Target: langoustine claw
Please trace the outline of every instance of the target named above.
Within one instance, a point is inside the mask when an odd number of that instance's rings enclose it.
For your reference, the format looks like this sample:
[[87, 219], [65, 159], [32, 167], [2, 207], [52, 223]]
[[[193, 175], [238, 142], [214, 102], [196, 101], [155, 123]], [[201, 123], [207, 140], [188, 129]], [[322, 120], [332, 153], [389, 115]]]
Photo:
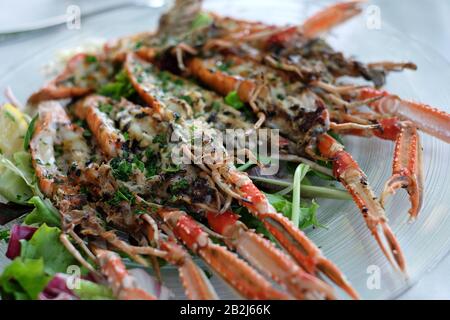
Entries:
[[423, 186], [422, 150], [419, 134], [413, 124], [409, 122], [403, 122], [401, 130], [397, 138], [395, 146], [393, 166], [393, 175], [386, 183], [384, 190], [381, 197], [381, 204], [384, 205], [387, 196], [394, 193], [398, 188], [405, 188], [409, 194], [411, 205], [409, 212], [412, 222], [417, 217], [422, 204]]
[[405, 188], [409, 194], [411, 205], [409, 212], [411, 221], [415, 220], [419, 213], [421, 207], [423, 194], [423, 174], [422, 151], [419, 134], [411, 121], [401, 121], [396, 117], [391, 118], [382, 118], [376, 121], [372, 128], [366, 129], [354, 129], [339, 131], [341, 133], [368, 137], [373, 136], [386, 140], [395, 141], [394, 157], [393, 162], [393, 175], [386, 183], [380, 200], [383, 207], [388, 194], [394, 194], [397, 189], [401, 188]]
[[[333, 168], [335, 177], [340, 180], [352, 196], [355, 202], [361, 211], [368, 227], [372, 233], [383, 252], [388, 259], [392, 264], [391, 254], [400, 269], [405, 273], [406, 267], [405, 260], [402, 251], [396, 238], [387, 223], [387, 219], [384, 211], [372, 190], [367, 183], [367, 178], [350, 154], [345, 151], [342, 145], [341, 145], [329, 135], [322, 135], [319, 139], [318, 147], [321, 154], [333, 160]], [[386, 248], [379, 234], [379, 226], [381, 226], [382, 231], [389, 246], [389, 252]]]
[[170, 240], [165, 241], [160, 241], [160, 245], [161, 249], [169, 253], [167, 260], [178, 267], [180, 279], [184, 288], [187, 297], [192, 300], [217, 300], [218, 296], [205, 274], [195, 263], [189, 253], [174, 241]]

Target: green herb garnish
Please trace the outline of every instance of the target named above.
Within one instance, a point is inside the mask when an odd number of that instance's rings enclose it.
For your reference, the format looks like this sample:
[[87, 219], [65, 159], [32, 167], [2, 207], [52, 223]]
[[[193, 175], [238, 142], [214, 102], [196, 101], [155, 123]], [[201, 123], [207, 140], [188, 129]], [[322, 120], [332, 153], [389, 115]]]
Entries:
[[172, 194], [175, 193], [188, 189], [189, 185], [189, 184], [188, 180], [183, 178], [175, 182], [170, 186], [170, 190]]
[[109, 83], [105, 85], [99, 89], [99, 94], [110, 97], [115, 100], [120, 100], [121, 97], [128, 98], [135, 94], [136, 92], [127, 75], [125, 71], [121, 71], [115, 76], [114, 81]]
[[124, 181], [128, 181], [130, 176], [132, 173], [132, 163], [129, 162], [125, 159], [119, 157], [115, 157], [117, 158], [113, 158], [110, 162], [110, 165], [112, 169], [112, 173], [115, 178]]
[[186, 95], [184, 95], [179, 98], [185, 101], [190, 105], [194, 104], [193, 103], [193, 101], [191, 97]]
[[160, 147], [162, 147], [166, 145], [167, 143], [167, 138], [166, 134], [162, 133], [161, 134], [157, 134], [153, 139], [152, 142], [155, 143], [159, 144]]
[[96, 56], [91, 55], [87, 55], [85, 58], [86, 63], [96, 63], [98, 61]]
[[131, 204], [131, 205], [135, 204], [136, 200], [135, 196], [126, 188], [124, 187], [120, 187], [119, 190], [116, 191], [112, 199], [107, 202], [112, 205], [117, 205], [121, 203], [123, 201], [125, 201]]
[[192, 23], [191, 28], [192, 30], [202, 28], [209, 26], [213, 22], [213, 18], [207, 13], [203, 12], [200, 12], [195, 18]]
[[99, 110], [104, 113], [109, 114], [110, 114], [113, 109], [113, 106], [110, 104], [105, 103], [101, 103], [99, 106]]
[[301, 182], [309, 170], [309, 166], [304, 164], [300, 164], [295, 171], [294, 176], [293, 184], [292, 207], [291, 221], [292, 221], [294, 225], [298, 227], [300, 222], [300, 200]]
[[230, 106], [236, 109], [240, 109], [244, 107], [245, 104], [241, 100], [239, 97], [238, 93], [235, 91], [231, 91], [224, 99], [225, 103]]
[[29, 125], [24, 138], [24, 150], [27, 151], [28, 151], [30, 142], [34, 133], [35, 128], [35, 124], [39, 116], [39, 114], [36, 114], [36, 116], [34, 116]]

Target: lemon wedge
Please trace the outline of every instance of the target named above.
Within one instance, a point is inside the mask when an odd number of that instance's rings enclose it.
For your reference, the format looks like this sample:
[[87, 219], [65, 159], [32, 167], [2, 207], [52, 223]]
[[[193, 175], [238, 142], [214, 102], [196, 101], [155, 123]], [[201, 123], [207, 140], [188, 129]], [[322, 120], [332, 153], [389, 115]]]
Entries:
[[28, 126], [28, 122], [26, 117], [19, 109], [8, 103], [0, 106], [0, 150], [2, 154], [9, 158], [16, 152], [23, 150], [24, 139]]

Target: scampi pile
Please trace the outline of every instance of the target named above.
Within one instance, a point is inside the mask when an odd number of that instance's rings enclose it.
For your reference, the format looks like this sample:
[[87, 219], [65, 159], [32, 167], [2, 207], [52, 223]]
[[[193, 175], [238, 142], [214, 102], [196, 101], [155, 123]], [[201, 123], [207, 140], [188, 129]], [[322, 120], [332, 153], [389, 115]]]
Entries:
[[[62, 73], [29, 98], [28, 105], [36, 114], [25, 138], [38, 186], [34, 191], [59, 217], [52, 220], [60, 229], [58, 236], [63, 247], [96, 285], [102, 285], [111, 297], [122, 299], [157, 299], [157, 295], [143, 289], [126, 267], [127, 260], [152, 269], [157, 278], [163, 279], [159, 266], [166, 263], [176, 266], [187, 296], [191, 299], [218, 299], [217, 295], [204, 271], [195, 262], [192, 256], [197, 256], [241, 296], [250, 299], [336, 299], [335, 285], [355, 300], [359, 296], [342, 273], [299, 228], [301, 210], [313, 210], [314, 201], [303, 204], [299, 192], [302, 169], [311, 168], [313, 173], [339, 181], [359, 208], [368, 228], [384, 254], [394, 267], [406, 273], [406, 263], [399, 243], [389, 226], [383, 206], [387, 196], [405, 187], [411, 201], [410, 218], [417, 218], [423, 200], [422, 151], [418, 129], [450, 143], [450, 115], [426, 105], [404, 100], [381, 89], [388, 73], [417, 68], [413, 63], [380, 62], [364, 64], [335, 51], [318, 36], [362, 11], [360, 0], [341, 3], [325, 9], [298, 26], [276, 26], [224, 17], [201, 10], [201, 0], [178, 1], [162, 18], [157, 33], [144, 33], [110, 42], [97, 54], [78, 54], [71, 58]], [[228, 129], [243, 129], [247, 134], [266, 128], [279, 130], [281, 137], [278, 145], [281, 164], [304, 163], [293, 173], [294, 183], [259, 175], [259, 166], [240, 166], [227, 151], [219, 135]], [[339, 134], [373, 137], [395, 141], [393, 172], [379, 200], [364, 173], [339, 141]], [[12, 292], [19, 281], [12, 271], [0, 278], [3, 294]], [[368, 84], [356, 85], [342, 81], [343, 76], [365, 79]], [[41, 227], [20, 237], [31, 242], [42, 232]], [[176, 163], [172, 155], [180, 150], [191, 162]], [[305, 184], [304, 188], [316, 196], [321, 188]], [[53, 281], [48, 275], [42, 285], [48, 293]], [[63, 297], [81, 298], [65, 287]], [[334, 195], [346, 196], [345, 191], [333, 190]], [[279, 202], [290, 206], [287, 215]], [[49, 220], [28, 219], [31, 224]], [[24, 265], [31, 260], [19, 257]], [[313, 214], [309, 225], [317, 223]], [[282, 196], [293, 191], [292, 198]], [[277, 193], [269, 193], [275, 185]]]

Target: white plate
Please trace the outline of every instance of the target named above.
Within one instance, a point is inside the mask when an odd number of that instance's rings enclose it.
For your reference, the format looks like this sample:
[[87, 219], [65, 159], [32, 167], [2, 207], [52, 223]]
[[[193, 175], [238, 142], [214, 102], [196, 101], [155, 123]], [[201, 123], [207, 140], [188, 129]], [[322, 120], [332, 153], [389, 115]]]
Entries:
[[[407, 259], [409, 280], [405, 279], [391, 268], [370, 234], [357, 208], [352, 202], [332, 201], [320, 201], [320, 223], [327, 225], [327, 229], [307, 230], [307, 234], [323, 250], [324, 254], [339, 266], [364, 299], [394, 298], [419, 279], [424, 272], [435, 266], [450, 249], [450, 230], [449, 203], [450, 189], [449, 150], [448, 145], [430, 136], [421, 134], [424, 149], [425, 181], [424, 204], [418, 219], [414, 224], [407, 224], [409, 204], [405, 191], [401, 190], [389, 202], [386, 209], [392, 227], [399, 240]], [[368, 30], [366, 17], [362, 15], [332, 32], [328, 39], [336, 48], [363, 61], [378, 61], [382, 60], [413, 61], [419, 66], [419, 70], [393, 74], [388, 77], [387, 89], [404, 97], [437, 106], [449, 112], [449, 99], [447, 87], [450, 79], [448, 63], [431, 49], [414, 41], [385, 23], [380, 30]], [[42, 66], [53, 59], [58, 49], [76, 46], [90, 38], [112, 38], [122, 35], [150, 29], [156, 25], [158, 12], [131, 8], [101, 15], [83, 20], [81, 30], [67, 30], [60, 28], [55, 32], [48, 32], [40, 35], [30, 43], [26, 59], [22, 59], [21, 63], [13, 66], [0, 78], [0, 88], [10, 85], [22, 100], [43, 84]], [[293, 1], [286, 0], [232, 1], [207, 1], [206, 8], [241, 18], [255, 19], [276, 23], [299, 23], [327, 1]], [[345, 137], [346, 146], [366, 173], [373, 188], [379, 194], [391, 172], [393, 143], [374, 139]], [[164, 272], [167, 283], [179, 297], [183, 297], [174, 268]], [[369, 286], [371, 270], [380, 270], [380, 289]], [[213, 282], [217, 284], [219, 294], [225, 298], [235, 297], [214, 275]], [[8, 263], [0, 259], [0, 266]]]

